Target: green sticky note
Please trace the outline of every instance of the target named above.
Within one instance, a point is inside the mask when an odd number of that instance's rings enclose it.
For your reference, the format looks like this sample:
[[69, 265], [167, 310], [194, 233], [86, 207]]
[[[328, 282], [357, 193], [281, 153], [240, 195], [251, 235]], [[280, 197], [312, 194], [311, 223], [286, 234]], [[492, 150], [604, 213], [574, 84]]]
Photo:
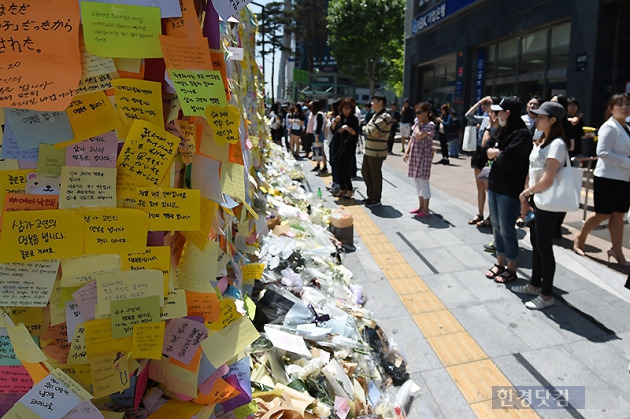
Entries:
[[83, 1], [81, 5], [81, 17], [86, 48], [89, 53], [105, 57], [130, 58], [157, 58], [162, 57], [161, 45], [158, 38], [161, 33], [161, 24], [160, 9], [156, 7], [151, 7]]
[[110, 301], [112, 334], [112, 338], [121, 338], [133, 335], [133, 326], [137, 324], [160, 322], [160, 296], [154, 296]]
[[65, 164], [66, 156], [66, 152], [65, 148], [57, 149], [52, 145], [46, 144], [39, 144], [39, 150], [37, 166], [37, 172], [40, 177], [60, 178], [62, 168]]
[[250, 295], [245, 294], [243, 299], [246, 312], [249, 318], [253, 321], [255, 317], [256, 310], [256, 306], [252, 299], [248, 296]]
[[178, 94], [184, 116], [204, 116], [206, 107], [210, 105], [225, 107], [227, 102], [223, 80], [220, 71], [196, 70], [179, 70], [169, 69], [168, 74]]

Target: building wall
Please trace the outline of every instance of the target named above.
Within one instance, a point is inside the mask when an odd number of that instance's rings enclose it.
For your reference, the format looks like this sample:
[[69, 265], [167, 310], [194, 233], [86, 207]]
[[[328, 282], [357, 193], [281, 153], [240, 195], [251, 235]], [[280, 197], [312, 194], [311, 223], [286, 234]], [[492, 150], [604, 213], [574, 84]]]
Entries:
[[[603, 106], [608, 96], [614, 91], [625, 89], [625, 79], [629, 78], [628, 71], [619, 62], [620, 50], [619, 43], [613, 42], [619, 31], [619, 9], [626, 6], [623, 1], [576, 0], [529, 0], [525, 1], [477, 0], [453, 14], [448, 14], [440, 20], [414, 34], [411, 33], [413, 20], [423, 13], [414, 16], [413, 12], [418, 0], [408, 0], [407, 6], [404, 84], [404, 94], [414, 102], [421, 100], [421, 82], [418, 78], [418, 66], [426, 64], [446, 55], [462, 51], [461, 66], [463, 71], [461, 97], [456, 97], [455, 103], [460, 102], [460, 110], [465, 110], [474, 102], [476, 63], [476, 51], [478, 47], [521, 36], [537, 29], [567, 21], [571, 22], [570, 44], [567, 65], [567, 94], [579, 98], [586, 121], [593, 125], [603, 122]], [[586, 58], [586, 64], [578, 68], [577, 57]], [[618, 68], [616, 78], [612, 77], [613, 67]], [[453, 0], [446, 0], [436, 6], [444, 3], [448, 6]]]

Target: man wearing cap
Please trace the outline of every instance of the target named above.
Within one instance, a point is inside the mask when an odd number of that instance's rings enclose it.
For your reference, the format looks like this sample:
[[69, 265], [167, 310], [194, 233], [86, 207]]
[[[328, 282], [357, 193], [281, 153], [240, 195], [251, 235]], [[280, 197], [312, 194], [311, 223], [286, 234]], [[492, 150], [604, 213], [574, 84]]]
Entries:
[[[518, 255], [518, 241], [516, 233], [515, 224], [520, 208], [519, 194], [522, 190], [528, 173], [529, 163], [529, 155], [533, 146], [531, 135], [524, 122], [521, 118], [522, 102], [516, 97], [503, 98], [499, 105], [492, 105], [491, 110], [497, 112], [497, 116], [500, 127], [496, 140], [489, 140], [483, 149], [483, 153], [489, 160], [493, 160], [488, 183], [488, 200], [497, 258], [496, 264], [486, 272], [486, 277], [500, 283], [507, 283], [517, 279], [516, 272], [516, 266]], [[489, 136], [489, 132], [483, 135]]]
[[373, 207], [381, 205], [382, 183], [382, 165], [388, 154], [388, 140], [391, 128], [391, 115], [385, 110], [386, 102], [385, 96], [381, 95], [374, 95], [371, 102], [373, 109], [375, 113], [368, 123], [361, 129], [366, 138], [363, 162], [361, 171], [367, 190], [367, 198], [364, 203], [368, 207]]

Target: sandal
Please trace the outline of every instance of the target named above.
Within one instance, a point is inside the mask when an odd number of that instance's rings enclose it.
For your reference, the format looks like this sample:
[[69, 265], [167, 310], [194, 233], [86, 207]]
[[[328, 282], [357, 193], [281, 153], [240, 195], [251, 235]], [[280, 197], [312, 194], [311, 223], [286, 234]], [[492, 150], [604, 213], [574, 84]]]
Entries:
[[517, 279], [517, 276], [516, 271], [513, 271], [509, 269], [505, 269], [502, 273], [494, 278], [494, 281], [498, 283], [505, 284], [506, 284], [513, 281]]
[[477, 227], [490, 227], [492, 226], [490, 218], [489, 217], [484, 220], [478, 221], [476, 224]]
[[472, 219], [468, 220], [468, 224], [471, 225], [476, 224], [481, 221], [485, 220], [484, 219], [483, 215], [477, 215]]
[[494, 264], [494, 266], [489, 269], [486, 273], [486, 278], [491, 279], [495, 279], [506, 271], [505, 267], [501, 265]]

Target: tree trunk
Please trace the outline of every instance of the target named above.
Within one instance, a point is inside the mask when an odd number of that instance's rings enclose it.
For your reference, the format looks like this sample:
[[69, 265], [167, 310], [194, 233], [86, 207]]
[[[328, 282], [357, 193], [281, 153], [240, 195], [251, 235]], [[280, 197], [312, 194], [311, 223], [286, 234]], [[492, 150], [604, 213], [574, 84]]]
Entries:
[[271, 84], [270, 88], [272, 103], [275, 103], [274, 88], [275, 59], [275, 51], [272, 51], [272, 58], [271, 77]]
[[[286, 90], [286, 70], [288, 59], [288, 53], [290, 49], [291, 40], [291, 36], [287, 30], [283, 27], [283, 42], [282, 40], [283, 47], [281, 51], [279, 66], [278, 80], [277, 93], [277, 98], [283, 100], [287, 99]], [[291, 6], [291, 0], [284, 0], [284, 11], [290, 10]]]

